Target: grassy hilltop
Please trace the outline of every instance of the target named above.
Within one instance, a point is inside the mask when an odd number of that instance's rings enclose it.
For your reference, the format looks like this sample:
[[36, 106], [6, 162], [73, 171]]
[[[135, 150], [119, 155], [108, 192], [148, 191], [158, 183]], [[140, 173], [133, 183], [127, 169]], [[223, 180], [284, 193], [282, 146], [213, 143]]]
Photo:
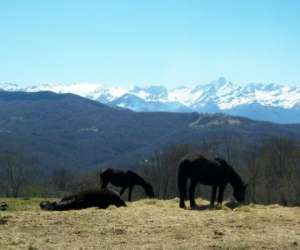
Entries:
[[212, 210], [206, 209], [207, 201], [198, 199], [198, 203], [204, 210], [184, 210], [178, 208], [178, 200], [142, 200], [130, 203], [127, 208], [119, 208], [111, 207], [105, 210], [93, 208], [78, 211], [56, 212], [41, 211], [38, 206], [40, 199], [23, 200], [19, 199], [1, 199], [9, 204], [9, 210], [0, 213], [0, 249], [123, 249], [247, 249], [300, 249], [300, 208], [283, 207], [276, 205], [265, 206], [261, 205], [251, 205], [239, 207], [232, 210], [225, 206], [218, 210]]

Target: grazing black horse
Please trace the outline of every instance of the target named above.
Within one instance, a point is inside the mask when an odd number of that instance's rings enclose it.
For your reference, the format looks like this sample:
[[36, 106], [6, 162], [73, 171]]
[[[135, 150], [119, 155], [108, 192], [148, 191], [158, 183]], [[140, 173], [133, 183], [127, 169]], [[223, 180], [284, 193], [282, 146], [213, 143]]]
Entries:
[[106, 188], [109, 182], [113, 185], [118, 187], [122, 187], [121, 192], [120, 190], [120, 194], [121, 196], [128, 187], [129, 189], [128, 201], [131, 201], [131, 197], [132, 191], [134, 186], [137, 185], [141, 186], [145, 191], [146, 195], [152, 198], [154, 197], [154, 192], [152, 186], [144, 180], [144, 179], [134, 172], [129, 170], [127, 171], [123, 171], [110, 168], [107, 169], [100, 173], [100, 179], [102, 184], [101, 188]]
[[41, 209], [55, 211], [59, 211], [75, 209], [82, 209], [92, 207], [96, 207], [104, 209], [110, 205], [114, 205], [117, 207], [126, 206], [125, 202], [120, 198], [119, 194], [114, 191], [107, 189], [93, 189], [89, 190], [86, 190], [73, 195], [62, 198], [59, 202], [53, 202], [45, 201], [40, 203]]
[[218, 204], [221, 205], [223, 200], [223, 196], [227, 183], [230, 183], [233, 188], [233, 194], [235, 198], [238, 202], [244, 202], [245, 198], [246, 185], [243, 182], [241, 178], [231, 166], [227, 164], [225, 160], [219, 158], [215, 158], [215, 160], [209, 160], [199, 154], [197, 157], [191, 159], [187, 158], [181, 161], [178, 170], [178, 185], [180, 200], [180, 204], [178, 205], [182, 208], [185, 208], [185, 201], [186, 192], [187, 180], [190, 179], [189, 195], [190, 203], [191, 208], [196, 207], [194, 195], [195, 189], [197, 183], [212, 186], [212, 191], [210, 205], [213, 208], [217, 191], [219, 188], [218, 200]]

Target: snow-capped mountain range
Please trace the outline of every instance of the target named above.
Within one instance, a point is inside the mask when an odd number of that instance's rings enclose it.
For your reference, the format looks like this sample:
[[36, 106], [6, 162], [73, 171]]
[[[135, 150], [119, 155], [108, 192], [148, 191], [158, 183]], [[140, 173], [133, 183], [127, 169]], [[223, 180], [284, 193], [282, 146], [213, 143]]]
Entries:
[[99, 84], [87, 84], [83, 83], [73, 84], [44, 84], [22, 88], [15, 84], [7, 83], [0, 83], [0, 89], [7, 91], [23, 91], [27, 92], [48, 91], [52, 91], [58, 93], [72, 93], [106, 104], [130, 109], [136, 111], [157, 111], [180, 112], [221, 112], [248, 117], [253, 119], [284, 123], [300, 123], [300, 85], [296, 86], [278, 85], [277, 84], [251, 83], [244, 85], [238, 85], [227, 81], [223, 76], [219, 79], [208, 84], [203, 84], [192, 87], [179, 87], [170, 89], [160, 86], [139, 87], [135, 86], [126, 88], [118, 87], [109, 87]]

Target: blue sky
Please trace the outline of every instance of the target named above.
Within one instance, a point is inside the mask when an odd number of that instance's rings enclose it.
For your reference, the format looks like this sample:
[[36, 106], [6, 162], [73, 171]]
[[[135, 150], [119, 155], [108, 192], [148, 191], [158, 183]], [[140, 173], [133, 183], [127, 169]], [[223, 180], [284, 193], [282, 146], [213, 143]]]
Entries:
[[193, 1], [186, 0], [178, 1], [162, 1], [158, 0], [140, 1], [128, 1], [124, 0], [114, 1], [74, 1], [53, 0], [49, 1], [31, 0], [6, 0], [0, 2], [0, 82], [11, 82], [27, 85], [45, 83], [99, 82], [116, 86], [161, 84], [170, 87], [181, 85], [192, 85], [209, 82], [223, 75], [235, 83], [260, 82], [272, 82], [286, 84], [300, 84], [300, 72], [299, 68], [300, 54], [300, 1], [277, 0]]

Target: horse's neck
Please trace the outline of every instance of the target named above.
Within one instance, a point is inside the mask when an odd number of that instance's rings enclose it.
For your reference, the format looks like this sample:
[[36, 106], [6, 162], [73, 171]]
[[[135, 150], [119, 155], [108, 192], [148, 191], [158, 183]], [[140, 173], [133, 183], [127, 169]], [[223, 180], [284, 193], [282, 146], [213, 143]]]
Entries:
[[241, 178], [234, 170], [235, 169], [230, 169], [229, 180], [229, 182], [234, 189], [235, 189], [239, 188], [243, 186], [243, 182]]
[[135, 179], [136, 181], [136, 185], [138, 185], [144, 188], [145, 188], [147, 184], [145, 180], [139, 176], [137, 174]]

